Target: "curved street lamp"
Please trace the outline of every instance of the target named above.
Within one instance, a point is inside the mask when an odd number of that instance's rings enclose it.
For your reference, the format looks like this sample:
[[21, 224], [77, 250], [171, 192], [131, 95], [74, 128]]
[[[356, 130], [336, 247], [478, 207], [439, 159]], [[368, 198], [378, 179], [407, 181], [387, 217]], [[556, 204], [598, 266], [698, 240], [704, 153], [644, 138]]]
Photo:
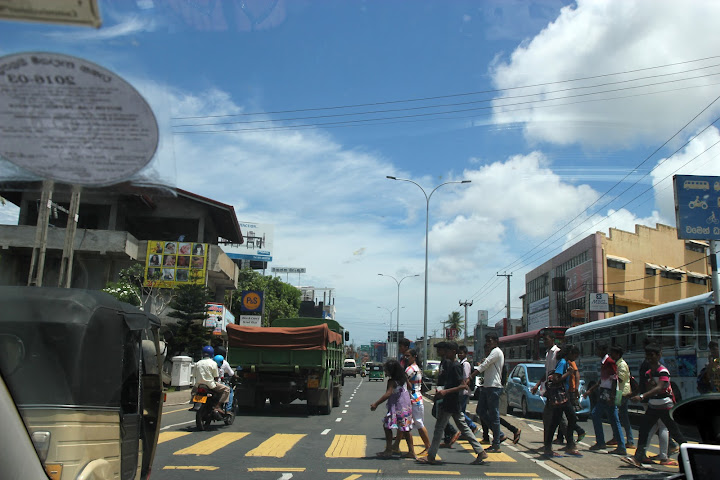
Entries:
[[391, 278], [396, 282], [397, 286], [397, 306], [395, 310], [397, 311], [397, 317], [396, 340], [396, 356], [399, 352], [399, 318], [400, 308], [399, 304], [400, 292], [400, 285], [404, 279], [414, 277], [421, 276], [418, 274], [410, 275], [403, 277], [398, 281], [394, 276], [378, 273], [379, 276], [383, 276]]
[[471, 183], [471, 180], [453, 181], [442, 183], [434, 188], [428, 196], [424, 188], [414, 181], [409, 179], [398, 178], [393, 176], [386, 176], [386, 178], [393, 180], [409, 182], [421, 189], [426, 199], [426, 221], [425, 244], [425, 275], [424, 286], [424, 319], [423, 342], [423, 371], [425, 371], [427, 367], [427, 360], [428, 356], [427, 347], [427, 315], [428, 309], [427, 305], [428, 291], [428, 248], [429, 226], [429, 207], [430, 199], [435, 191], [441, 187], [448, 184], [460, 184]]

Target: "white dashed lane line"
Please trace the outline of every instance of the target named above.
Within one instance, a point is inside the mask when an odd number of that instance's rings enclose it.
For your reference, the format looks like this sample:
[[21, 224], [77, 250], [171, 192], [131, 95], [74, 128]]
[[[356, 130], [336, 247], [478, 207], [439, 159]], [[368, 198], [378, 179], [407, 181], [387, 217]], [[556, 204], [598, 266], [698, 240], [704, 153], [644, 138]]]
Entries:
[[328, 429], [323, 430], [321, 433], [321, 435], [326, 435], [332, 430], [328, 428]]
[[336, 422], [341, 422], [342, 420], [342, 418], [340, 417], [336, 419]]

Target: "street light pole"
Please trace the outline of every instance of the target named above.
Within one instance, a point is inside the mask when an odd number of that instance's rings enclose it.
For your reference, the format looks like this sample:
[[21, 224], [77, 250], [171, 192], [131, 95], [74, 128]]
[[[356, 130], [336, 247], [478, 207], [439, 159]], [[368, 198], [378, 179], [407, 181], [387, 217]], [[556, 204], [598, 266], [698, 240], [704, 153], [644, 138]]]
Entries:
[[420, 276], [419, 274], [411, 275], [403, 277], [399, 281], [393, 276], [379, 273], [378, 275], [387, 277], [391, 278], [396, 282], [397, 286], [397, 300], [396, 315], [397, 319], [396, 336], [395, 334], [396, 340], [396, 357], [399, 352], [399, 318], [400, 308], [399, 304], [400, 294], [400, 285], [404, 279], [414, 277]]
[[425, 189], [413, 180], [399, 178], [392, 176], [386, 176], [386, 178], [393, 180], [409, 182], [421, 189], [426, 199], [426, 220], [425, 243], [425, 259], [424, 302], [423, 352], [423, 371], [427, 370], [427, 360], [428, 356], [427, 347], [427, 319], [428, 309], [427, 305], [428, 297], [428, 250], [429, 228], [429, 207], [430, 199], [435, 191], [441, 187], [448, 184], [458, 184], [471, 183], [471, 180], [454, 181], [442, 183], [434, 188], [429, 195], [426, 193]]

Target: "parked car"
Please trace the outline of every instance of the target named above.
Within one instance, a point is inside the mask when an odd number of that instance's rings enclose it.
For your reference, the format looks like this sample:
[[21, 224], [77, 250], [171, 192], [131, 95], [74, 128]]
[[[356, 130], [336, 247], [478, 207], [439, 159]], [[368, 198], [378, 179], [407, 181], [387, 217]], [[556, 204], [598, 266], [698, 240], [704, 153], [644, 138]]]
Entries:
[[[542, 413], [544, 408], [546, 399], [540, 395], [539, 391], [535, 394], [531, 394], [531, 390], [535, 385], [545, 374], [545, 365], [540, 363], [536, 364], [527, 364], [523, 363], [516, 366], [510, 373], [506, 387], [507, 401], [507, 412], [512, 413], [513, 409], [519, 409], [525, 418], [532, 413]], [[580, 404], [581, 410], [577, 412], [578, 418], [585, 420], [590, 414], [590, 402], [588, 398], [580, 398]], [[581, 378], [579, 390], [580, 394], [584, 393], [585, 389], [585, 382]]]
[[437, 383], [438, 375], [439, 371], [440, 361], [432, 360], [427, 360], [427, 367], [423, 373], [423, 377], [428, 384], [436, 385]]
[[358, 373], [357, 365], [354, 359], [345, 359], [343, 367], [343, 376], [351, 376], [356, 377]]

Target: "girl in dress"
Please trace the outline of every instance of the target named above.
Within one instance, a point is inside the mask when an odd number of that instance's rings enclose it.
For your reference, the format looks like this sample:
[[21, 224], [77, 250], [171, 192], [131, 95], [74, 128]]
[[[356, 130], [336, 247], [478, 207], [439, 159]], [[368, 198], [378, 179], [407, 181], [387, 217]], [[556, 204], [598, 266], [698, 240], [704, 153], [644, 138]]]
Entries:
[[430, 441], [427, 429], [424, 425], [424, 407], [422, 393], [422, 372], [418, 364], [419, 360], [415, 349], [409, 349], [406, 354], [406, 365], [408, 365], [405, 372], [408, 379], [408, 387], [411, 394], [411, 399], [414, 428], [418, 430], [425, 447], [426, 448], [417, 455], [427, 455], [430, 445]]
[[[389, 378], [385, 394], [377, 401], [371, 404], [371, 410], [375, 411], [379, 405], [387, 401], [387, 413], [383, 420], [386, 443], [385, 450], [376, 454], [382, 458], [390, 458], [394, 452], [399, 452], [399, 444], [403, 437], [407, 440], [408, 452], [407, 457], [416, 459], [411, 431], [413, 426], [413, 420], [411, 399], [407, 389], [407, 377], [400, 363], [394, 359], [389, 359], [384, 365], [385, 373]], [[396, 428], [399, 432], [393, 446], [393, 432]]]

